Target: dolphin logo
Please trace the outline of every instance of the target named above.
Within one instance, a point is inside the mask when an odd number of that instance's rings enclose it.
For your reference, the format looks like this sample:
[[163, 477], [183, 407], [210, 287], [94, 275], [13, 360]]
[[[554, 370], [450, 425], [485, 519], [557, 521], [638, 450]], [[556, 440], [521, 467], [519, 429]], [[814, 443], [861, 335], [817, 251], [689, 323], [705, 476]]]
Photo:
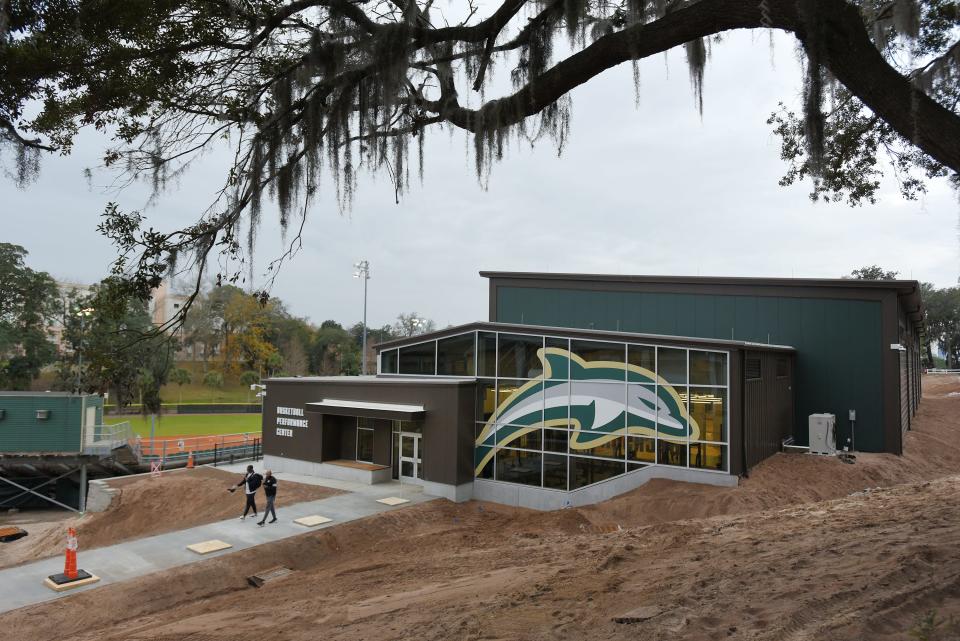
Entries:
[[[537, 354], [543, 365], [543, 374], [521, 386], [500, 403], [475, 442], [475, 462], [478, 475], [496, 451], [525, 434], [544, 427], [571, 428], [569, 444], [571, 450], [585, 450], [603, 444], [624, 434], [653, 437], [673, 441], [697, 440], [700, 436], [700, 427], [687, 411], [685, 402], [671, 385], [648, 369], [629, 364], [605, 361], [587, 362], [572, 352], [559, 348], [541, 348]], [[629, 385], [613, 385], [615, 381]]]

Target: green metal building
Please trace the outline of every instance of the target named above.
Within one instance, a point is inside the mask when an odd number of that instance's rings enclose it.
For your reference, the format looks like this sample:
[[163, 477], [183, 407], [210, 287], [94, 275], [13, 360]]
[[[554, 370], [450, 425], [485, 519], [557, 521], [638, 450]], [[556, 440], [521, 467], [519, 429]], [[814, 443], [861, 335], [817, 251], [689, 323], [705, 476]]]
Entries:
[[818, 412], [837, 415], [838, 446], [850, 445], [861, 451], [902, 453], [902, 433], [907, 430], [920, 398], [920, 337], [923, 314], [918, 281], [869, 281], [845, 279], [777, 279], [480, 272], [490, 280], [489, 317], [492, 322], [719, 339], [790, 346], [796, 349], [795, 396], [795, 438], [798, 443], [807, 443], [807, 416]]
[[95, 435], [87, 433], [86, 428], [95, 429], [103, 424], [103, 399], [97, 395], [80, 395], [64, 392], [0, 392], [0, 455], [45, 454], [78, 454], [84, 451], [85, 439], [92, 440]]

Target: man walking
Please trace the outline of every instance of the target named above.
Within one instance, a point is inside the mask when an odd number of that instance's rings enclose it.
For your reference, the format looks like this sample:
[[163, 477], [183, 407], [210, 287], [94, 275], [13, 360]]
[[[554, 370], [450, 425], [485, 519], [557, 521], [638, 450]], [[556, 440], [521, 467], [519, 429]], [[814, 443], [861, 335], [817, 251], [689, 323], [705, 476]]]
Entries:
[[277, 479], [272, 474], [272, 470], [266, 470], [263, 483], [266, 499], [266, 506], [264, 512], [264, 516], [262, 520], [258, 522], [258, 526], [264, 526], [269, 513], [274, 517], [270, 520], [270, 524], [276, 522], [277, 520], [274, 504], [277, 491]]
[[228, 488], [230, 492], [234, 492], [237, 487], [244, 486], [245, 490], [246, 502], [243, 514], [240, 518], [241, 521], [246, 518], [248, 511], [252, 509], [255, 518], [258, 514], [255, 498], [256, 491], [261, 485], [263, 480], [262, 476], [254, 471], [253, 465], [248, 465], [246, 474], [242, 480], [234, 487]]

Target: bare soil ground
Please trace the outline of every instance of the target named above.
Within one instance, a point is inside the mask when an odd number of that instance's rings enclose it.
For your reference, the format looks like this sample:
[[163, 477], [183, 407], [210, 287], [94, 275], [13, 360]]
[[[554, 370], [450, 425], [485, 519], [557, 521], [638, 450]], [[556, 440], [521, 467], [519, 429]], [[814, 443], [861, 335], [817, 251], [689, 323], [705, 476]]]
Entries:
[[[28, 640], [201, 641], [270, 638], [287, 641], [391, 639], [563, 639], [597, 641], [609, 639], [892, 640], [909, 640], [909, 631], [926, 612], [960, 615], [960, 445], [960, 398], [946, 395], [960, 389], [960, 378], [925, 380], [926, 397], [906, 442], [907, 456], [859, 455], [855, 466], [810, 456], [777, 456], [762, 464], [740, 488], [726, 489], [660, 482], [601, 505], [544, 514], [473, 502], [459, 505], [435, 501], [164, 572], [134, 583], [117, 584], [0, 616], [0, 629], [24, 630]], [[278, 565], [294, 568], [294, 574], [257, 590], [246, 585], [245, 576]], [[612, 618], [643, 606], [652, 617], [635, 625], [615, 623]]]
[[[119, 489], [109, 509], [100, 513], [89, 513], [81, 517], [70, 516], [61, 511], [59, 518], [35, 518], [27, 511], [3, 519], [3, 523], [16, 524], [29, 532], [28, 536], [13, 542], [0, 544], [0, 568], [62, 554], [64, 546], [66, 529], [71, 526], [76, 527], [81, 550], [105, 546], [126, 540], [187, 528], [241, 515], [245, 500], [241, 488], [231, 495], [225, 488], [240, 481], [239, 475], [207, 467], [166, 472], [159, 478], [143, 475], [110, 479], [109, 486]], [[277, 508], [300, 502], [321, 499], [340, 493], [332, 489], [284, 481], [277, 495]], [[258, 496], [258, 504], [263, 506], [264, 500], [262, 492]]]

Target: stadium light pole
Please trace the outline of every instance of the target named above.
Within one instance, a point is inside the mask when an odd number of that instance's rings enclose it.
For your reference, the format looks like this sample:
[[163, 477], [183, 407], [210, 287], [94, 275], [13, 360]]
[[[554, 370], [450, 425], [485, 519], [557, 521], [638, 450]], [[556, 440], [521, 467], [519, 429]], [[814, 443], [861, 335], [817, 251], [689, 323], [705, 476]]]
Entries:
[[367, 282], [370, 278], [370, 270], [369, 261], [362, 260], [354, 264], [355, 270], [353, 274], [353, 278], [362, 278], [364, 283], [363, 325], [362, 344], [362, 374], [367, 375]]
[[92, 315], [95, 310], [93, 308], [87, 307], [76, 312], [76, 316], [80, 318], [80, 334], [78, 350], [77, 388], [77, 394], [81, 394], [82, 378], [82, 364], [83, 350], [84, 328], [84, 319]]

